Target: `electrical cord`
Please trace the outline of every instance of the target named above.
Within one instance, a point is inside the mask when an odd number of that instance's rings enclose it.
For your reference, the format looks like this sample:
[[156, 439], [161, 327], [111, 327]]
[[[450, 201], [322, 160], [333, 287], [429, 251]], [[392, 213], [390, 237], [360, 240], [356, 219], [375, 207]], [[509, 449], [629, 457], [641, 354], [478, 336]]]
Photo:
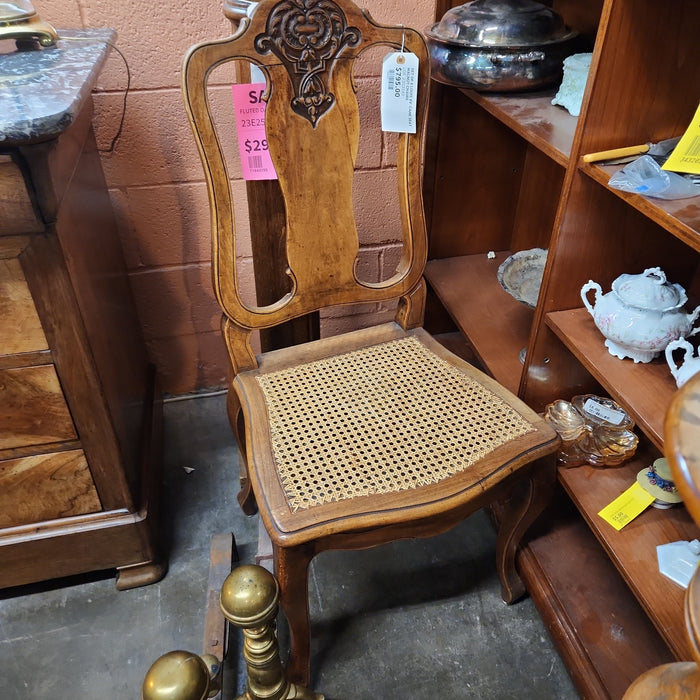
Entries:
[[127, 80], [123, 98], [121, 115], [118, 128], [116, 133], [112, 139], [108, 148], [98, 148], [98, 152], [108, 154], [113, 152], [122, 133], [125, 119], [127, 98], [130, 89], [131, 79], [131, 74], [127, 59], [121, 50], [112, 42], [97, 38], [91, 37], [70, 37], [59, 35], [58, 39], [64, 41], [76, 41], [104, 43], [115, 51], [121, 58], [125, 67]]

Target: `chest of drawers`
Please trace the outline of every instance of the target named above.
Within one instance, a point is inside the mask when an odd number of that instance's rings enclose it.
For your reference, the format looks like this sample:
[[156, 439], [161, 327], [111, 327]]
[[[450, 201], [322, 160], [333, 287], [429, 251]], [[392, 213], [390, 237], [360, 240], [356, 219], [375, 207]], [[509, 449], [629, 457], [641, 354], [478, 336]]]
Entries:
[[0, 139], [0, 588], [90, 571], [116, 568], [118, 589], [157, 581], [166, 570], [156, 548], [155, 519], [159, 478], [161, 409], [154, 370], [149, 363], [134, 306], [123, 257], [91, 125], [92, 103], [82, 84], [83, 96], [63, 126], [46, 135], [31, 133], [25, 139]]

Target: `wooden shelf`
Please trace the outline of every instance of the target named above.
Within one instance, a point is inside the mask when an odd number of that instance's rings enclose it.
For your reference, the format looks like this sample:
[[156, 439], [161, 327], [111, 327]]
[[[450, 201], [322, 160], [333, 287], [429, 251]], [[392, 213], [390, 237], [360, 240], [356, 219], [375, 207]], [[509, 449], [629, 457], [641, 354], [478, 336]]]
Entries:
[[536, 523], [527, 544], [518, 554], [518, 567], [524, 582], [576, 684], [586, 698], [620, 698], [634, 679], [640, 674], [657, 664], [673, 661], [673, 656], [614, 566], [564, 492], [560, 491], [550, 506]]
[[600, 469], [586, 465], [578, 467], [559, 469], [559, 480], [618, 570], [643, 607], [670, 649], [678, 660], [689, 661], [693, 659], [691, 645], [685, 628], [684, 607], [685, 590], [659, 572], [655, 546], [677, 541], [692, 540], [700, 537], [700, 531], [683, 506], [661, 511], [651, 507], [618, 532], [596, 514], [635, 482], [638, 471], [648, 466], [659, 455], [650, 449], [637, 454], [634, 459], [618, 467]]
[[426, 278], [457, 326], [467, 339], [484, 368], [496, 379], [513, 392], [517, 394], [522, 368], [518, 354], [527, 343], [533, 318], [533, 311], [517, 301], [503, 290], [497, 279], [497, 270], [501, 263], [510, 255], [510, 251], [500, 251], [490, 260], [486, 254], [429, 260], [426, 269]]
[[557, 90], [549, 90], [530, 93], [508, 94], [492, 94], [463, 89], [462, 92], [498, 120], [502, 122], [528, 142], [564, 167], [568, 164], [577, 122], [577, 118], [570, 115], [565, 109], [550, 104]]
[[611, 176], [625, 166], [604, 166], [582, 162], [580, 166], [581, 171], [652, 220], [667, 230], [671, 234], [696, 250], [700, 252], [700, 196], [677, 200], [665, 200], [646, 197], [626, 192], [610, 187], [608, 183]]
[[635, 363], [629, 359], [622, 360], [610, 354], [604, 344], [604, 338], [595, 325], [592, 318], [585, 308], [554, 312], [546, 314], [546, 323], [574, 355], [611, 395], [628, 410], [639, 426], [650, 438], [659, 450], [663, 450], [663, 426], [664, 418], [676, 386], [666, 362], [660, 359], [645, 364]]

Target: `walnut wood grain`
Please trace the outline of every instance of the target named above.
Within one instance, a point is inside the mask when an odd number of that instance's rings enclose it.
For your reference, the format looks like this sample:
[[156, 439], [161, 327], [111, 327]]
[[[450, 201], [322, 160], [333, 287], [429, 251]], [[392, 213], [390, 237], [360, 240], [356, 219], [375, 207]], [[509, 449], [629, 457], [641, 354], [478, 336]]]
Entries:
[[2, 224], [0, 231], [0, 237], [42, 231], [43, 223], [36, 212], [20, 166], [9, 154], [0, 154], [0, 220]]
[[21, 260], [39, 312], [44, 320], [44, 327], [72, 416], [81, 439], [102, 502], [106, 509], [125, 506], [133, 509], [133, 495], [129, 489], [125, 471], [113, 467], [121, 463], [120, 449], [107, 408], [76, 297], [67, 272], [60, 247], [55, 235], [49, 234], [35, 237], [23, 254]]
[[15, 259], [0, 259], [0, 355], [5, 355], [34, 352], [48, 349], [48, 344], [45, 336], [19, 261]]
[[430, 260], [426, 267], [426, 277], [435, 292], [469, 342], [481, 363], [493, 377], [514, 392], [518, 390], [522, 368], [518, 353], [527, 345], [533, 317], [532, 310], [517, 301], [503, 290], [497, 279], [497, 271], [500, 264], [510, 255], [510, 251], [499, 251], [492, 260], [486, 254], [434, 260]]
[[0, 355], [0, 370], [28, 367], [50, 364], [52, 363], [52, 356], [49, 349], [35, 352], [27, 352], [18, 354]]
[[0, 394], [2, 398], [0, 405], [0, 456], [4, 449], [72, 439], [77, 437], [55, 370], [51, 365], [0, 370]]
[[18, 235], [16, 236], [0, 236], [0, 260], [11, 258], [15, 258], [19, 256], [28, 243], [30, 237], [26, 235]]
[[88, 97], [79, 113], [69, 127], [61, 134], [60, 138], [17, 147], [14, 156], [21, 164], [35, 194], [36, 206], [44, 223], [49, 224], [56, 222], [65, 195], [76, 173], [75, 168], [83, 150], [86, 140], [92, 133], [92, 117], [93, 111], [92, 98]]
[[0, 461], [0, 480], [3, 486], [0, 492], [0, 527], [4, 528], [100, 511], [101, 505], [83, 452], [77, 450], [13, 460]]

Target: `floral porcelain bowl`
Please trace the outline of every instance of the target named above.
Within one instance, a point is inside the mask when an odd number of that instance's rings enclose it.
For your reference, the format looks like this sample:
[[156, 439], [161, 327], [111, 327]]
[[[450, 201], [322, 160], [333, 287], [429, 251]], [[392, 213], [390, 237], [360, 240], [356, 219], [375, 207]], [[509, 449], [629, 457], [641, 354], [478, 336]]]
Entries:
[[[645, 269], [640, 275], [623, 274], [612, 283], [612, 290], [604, 295], [598, 283], [590, 281], [581, 288], [581, 297], [597, 327], [606, 338], [605, 344], [611, 354], [622, 359], [628, 357], [637, 362], [647, 363], [663, 351], [671, 341], [695, 334], [700, 328], [692, 328], [700, 312], [700, 305], [690, 314], [683, 309], [688, 297], [681, 285], [669, 283], [663, 271], [658, 267]], [[594, 305], [589, 301], [588, 294], [594, 290]]]

